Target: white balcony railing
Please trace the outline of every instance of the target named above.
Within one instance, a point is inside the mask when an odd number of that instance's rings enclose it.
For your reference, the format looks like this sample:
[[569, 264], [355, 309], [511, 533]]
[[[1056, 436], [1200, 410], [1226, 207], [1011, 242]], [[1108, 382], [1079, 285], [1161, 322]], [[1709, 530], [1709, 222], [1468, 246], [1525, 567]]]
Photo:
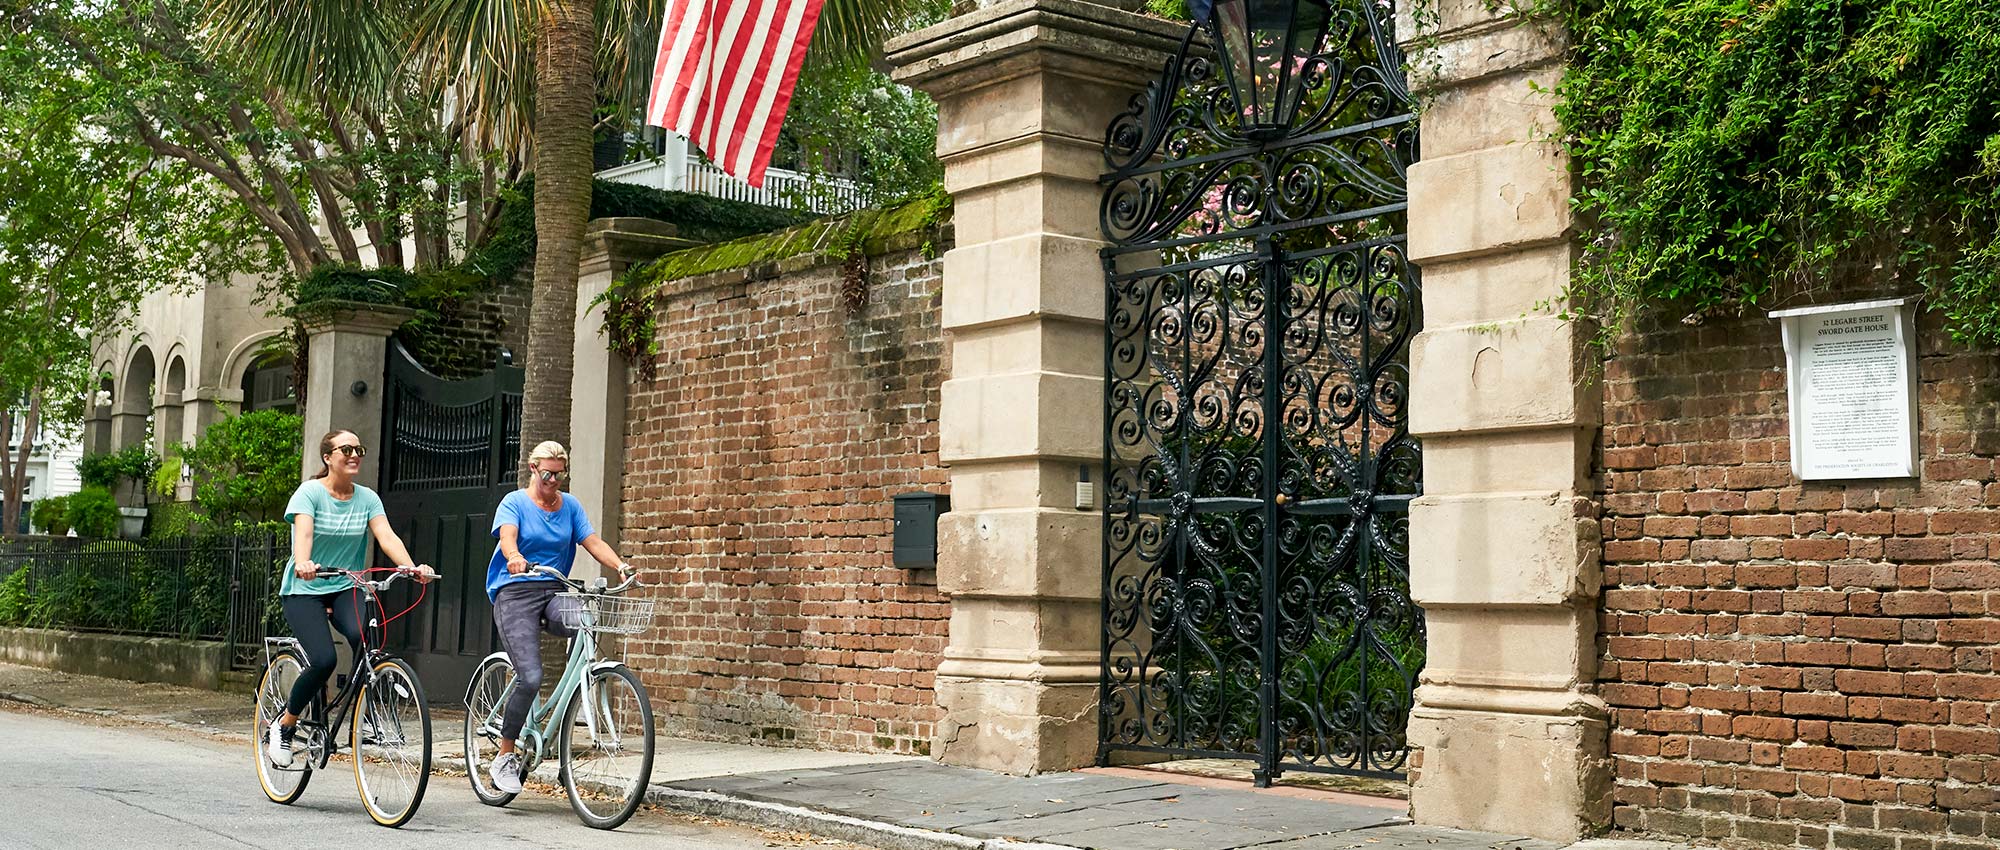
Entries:
[[764, 187], [757, 188], [728, 175], [715, 166], [701, 161], [683, 140], [672, 139], [659, 156], [601, 171], [596, 176], [600, 179], [670, 191], [681, 191], [775, 207], [801, 209], [823, 214], [837, 214], [851, 211], [863, 205], [864, 199], [858, 184], [843, 178], [819, 177], [779, 168], [767, 169]]

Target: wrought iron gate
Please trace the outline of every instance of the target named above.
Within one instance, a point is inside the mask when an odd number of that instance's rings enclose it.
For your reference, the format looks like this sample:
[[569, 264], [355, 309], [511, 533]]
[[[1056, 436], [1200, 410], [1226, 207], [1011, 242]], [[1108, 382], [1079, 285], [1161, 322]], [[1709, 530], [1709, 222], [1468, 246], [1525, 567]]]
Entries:
[[[426, 371], [399, 342], [391, 341], [385, 385], [382, 465], [379, 490], [389, 520], [417, 560], [434, 565], [442, 579], [425, 589], [429, 599], [390, 626], [388, 643], [413, 663], [432, 701], [448, 701], [462, 695], [475, 663], [498, 647], [484, 583], [494, 544], [490, 528], [493, 511], [502, 497], [516, 487], [515, 465], [519, 454], [523, 373], [504, 353], [492, 371], [469, 380], [447, 381]], [[413, 602], [416, 588], [406, 584], [393, 588], [384, 606], [393, 612]]]
[[1225, 69], [1208, 30], [1192, 27], [1179, 55], [1108, 129], [1102, 219], [1107, 290], [1103, 669], [1099, 760], [1120, 751], [1255, 760], [1259, 785], [1290, 769], [1399, 778], [1407, 766], [1406, 726], [1425, 645], [1424, 617], [1408, 594], [1408, 504], [1420, 491], [1420, 447], [1407, 431], [1407, 345], [1420, 323], [1417, 271], [1407, 262], [1405, 168], [1417, 156], [1417, 126], [1385, 0], [1300, 0], [1327, 28], [1276, 73], [1294, 85], [1296, 118], [1251, 127], [1255, 95], [1240, 95], [1243, 65]]

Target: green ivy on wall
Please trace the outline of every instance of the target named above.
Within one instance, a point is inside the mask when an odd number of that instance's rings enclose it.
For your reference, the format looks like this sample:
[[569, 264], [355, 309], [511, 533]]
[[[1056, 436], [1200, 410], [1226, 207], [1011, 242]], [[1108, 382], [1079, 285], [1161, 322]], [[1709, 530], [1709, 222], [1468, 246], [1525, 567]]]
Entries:
[[636, 367], [642, 380], [651, 381], [654, 376], [654, 357], [658, 352], [656, 317], [663, 286], [673, 281], [723, 271], [754, 267], [795, 257], [817, 254], [842, 266], [842, 298], [851, 310], [866, 302], [865, 258], [901, 248], [919, 249], [927, 256], [936, 256], [935, 235], [951, 215], [951, 199], [941, 188], [889, 209], [870, 208], [776, 232], [678, 251], [626, 269], [593, 303], [606, 305], [604, 328], [611, 347]]
[[1572, 36], [1570, 66], [1557, 91], [1562, 137], [1582, 186], [1573, 205], [1591, 235], [1572, 281], [1571, 304], [1612, 333], [1641, 307], [1670, 306], [1688, 320], [1804, 301], [1819, 289], [1855, 285], [1923, 294], [1963, 343], [2000, 344], [2000, 70], [2000, 2], [1972, 0], [1563, 0], [1554, 7]]
[[[340, 264], [321, 265], [300, 281], [288, 315], [297, 322], [325, 312], [331, 302], [343, 301], [411, 307], [416, 315], [397, 332], [397, 337], [426, 369], [448, 378], [480, 374], [492, 366], [492, 353], [446, 333], [461, 307], [490, 292], [498, 284], [513, 280], [534, 254], [533, 179], [531, 175], [506, 192], [506, 204], [488, 241], [453, 267], [410, 270], [394, 267], [364, 268]], [[812, 218], [808, 213], [701, 195], [598, 180], [594, 183], [591, 218], [642, 217], [673, 223], [683, 237], [699, 241], [721, 241], [788, 227]], [[294, 355], [302, 363], [305, 352], [302, 346]]]

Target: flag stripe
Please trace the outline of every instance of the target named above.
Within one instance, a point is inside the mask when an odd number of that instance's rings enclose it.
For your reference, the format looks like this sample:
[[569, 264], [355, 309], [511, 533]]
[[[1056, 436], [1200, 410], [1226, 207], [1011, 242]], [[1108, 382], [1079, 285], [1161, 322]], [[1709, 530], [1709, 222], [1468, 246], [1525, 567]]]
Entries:
[[763, 104], [755, 116], [756, 144], [752, 158], [741, 167], [751, 184], [761, 186], [782, 124], [795, 88], [796, 81], [824, 0], [794, 0], [794, 13], [788, 19], [788, 32], [784, 42], [791, 48], [783, 72], [776, 85], [768, 89]]
[[[682, 3], [668, 7], [655, 60], [655, 68], [678, 67], [685, 56], [693, 31], [687, 13], [690, 4]], [[685, 88], [677, 76], [666, 74], [656, 74], [652, 82], [646, 118], [648, 123], [657, 126], [666, 124], [665, 115], [673, 109], [674, 102], [685, 96]]]
[[750, 71], [743, 62], [747, 41], [743, 25], [753, 9], [761, 17], [769, 7], [767, 3], [737, 2], [728, 5], [717, 41], [719, 62], [712, 66], [704, 105], [703, 126], [704, 149], [714, 156], [725, 140], [721, 117], [732, 105], [728, 92], [730, 85], [744, 73]]
[[764, 95], [764, 80], [770, 79], [770, 61], [781, 45], [772, 35], [771, 16], [764, 16], [750, 36], [750, 50], [743, 55], [751, 61], [744, 65], [744, 72], [737, 74], [724, 98], [729, 106], [722, 113], [722, 122], [730, 134], [730, 140], [716, 150], [716, 162], [729, 162], [736, 159], [736, 153], [744, 147], [744, 134], [750, 131], [750, 118]]
[[646, 114], [647, 122], [686, 136], [703, 150], [726, 173], [761, 187], [823, 0], [670, 0], [664, 16]]

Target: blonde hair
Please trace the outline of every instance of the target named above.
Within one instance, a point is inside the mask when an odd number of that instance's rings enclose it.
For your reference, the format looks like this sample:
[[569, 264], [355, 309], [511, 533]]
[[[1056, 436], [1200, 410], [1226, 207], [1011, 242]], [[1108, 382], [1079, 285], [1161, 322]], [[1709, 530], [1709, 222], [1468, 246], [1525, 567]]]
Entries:
[[563, 445], [554, 441], [544, 441], [535, 446], [529, 456], [528, 460], [531, 467], [545, 460], [560, 460], [567, 464], [568, 460], [567, 451]]

